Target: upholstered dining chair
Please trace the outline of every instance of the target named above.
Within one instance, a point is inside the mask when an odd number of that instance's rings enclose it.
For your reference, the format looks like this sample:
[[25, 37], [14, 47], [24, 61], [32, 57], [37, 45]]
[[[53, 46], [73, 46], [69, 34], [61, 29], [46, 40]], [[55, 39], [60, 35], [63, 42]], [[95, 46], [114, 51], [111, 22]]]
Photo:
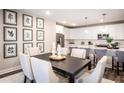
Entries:
[[32, 56], [40, 54], [40, 51], [38, 47], [32, 47], [28, 49], [28, 53], [31, 57]]
[[23, 54], [24, 53], [19, 53], [19, 57], [21, 66], [24, 74], [24, 83], [26, 83], [27, 78], [32, 81], [30, 82], [33, 83], [34, 77], [32, 71], [30, 59], [29, 55]]
[[123, 69], [124, 72], [124, 51], [116, 51], [116, 54], [117, 58], [115, 60], [117, 64], [116, 65], [117, 75], [119, 75], [119, 68], [122, 66], [120, 66], [122, 63]]
[[102, 57], [106, 55], [106, 51], [108, 50], [105, 49], [97, 49], [93, 50], [95, 51], [95, 65], [97, 61], [98, 62]]
[[57, 77], [53, 71], [51, 64], [49, 61], [46, 61], [32, 57], [31, 59], [32, 67], [33, 72], [35, 80], [36, 80], [36, 83], [55, 83], [59, 82], [59, 78]]
[[80, 49], [85, 49], [86, 51], [86, 58], [89, 58], [90, 48], [82, 48]]
[[116, 51], [118, 50], [114, 49], [107, 49], [106, 56], [108, 56], [108, 61], [106, 67], [108, 68], [112, 68], [110, 69], [114, 70], [114, 60], [116, 57]]
[[68, 48], [62, 47], [61, 50], [61, 54], [63, 55], [67, 55], [68, 53]]
[[82, 76], [75, 80], [76, 83], [101, 83], [102, 81], [103, 76], [106, 64], [107, 60], [107, 56], [103, 56], [99, 61], [97, 64], [96, 68], [90, 73], [92, 74], [86, 73], [85, 72]]
[[71, 54], [71, 56], [81, 58], [85, 59], [86, 57], [86, 50], [84, 49], [73, 48]]

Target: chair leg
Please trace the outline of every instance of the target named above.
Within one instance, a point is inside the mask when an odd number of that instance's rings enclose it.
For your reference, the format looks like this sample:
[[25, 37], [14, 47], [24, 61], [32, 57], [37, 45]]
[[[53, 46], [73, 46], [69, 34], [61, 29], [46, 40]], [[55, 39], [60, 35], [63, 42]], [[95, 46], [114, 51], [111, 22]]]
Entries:
[[26, 83], [26, 79], [27, 79], [25, 75], [24, 77], [24, 83]]
[[119, 75], [119, 62], [117, 62], [117, 68], [116, 66], [117, 70], [117, 75]]
[[114, 58], [112, 56], [112, 70], [114, 70]]
[[99, 58], [96, 58], [95, 62], [95, 66], [96, 66], [99, 60]]
[[95, 55], [93, 58], [93, 65], [95, 65]]
[[123, 72], [124, 70], [124, 62], [123, 64]]
[[31, 80], [31, 83], [34, 83], [34, 80]]

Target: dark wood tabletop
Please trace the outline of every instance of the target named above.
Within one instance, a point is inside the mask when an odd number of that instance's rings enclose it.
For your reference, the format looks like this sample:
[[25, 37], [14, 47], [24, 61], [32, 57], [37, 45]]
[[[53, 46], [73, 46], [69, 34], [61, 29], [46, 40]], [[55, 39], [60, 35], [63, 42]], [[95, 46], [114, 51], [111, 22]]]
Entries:
[[54, 61], [49, 59], [49, 55], [50, 57], [51, 53], [45, 53], [47, 54], [43, 54], [34, 56], [32, 57], [36, 57], [36, 58], [48, 61], [50, 61], [54, 70], [58, 71], [64, 74], [69, 76], [70, 77], [69, 80], [70, 83], [73, 83], [74, 81], [75, 76], [82, 70], [86, 67], [88, 66], [89, 71], [91, 68], [91, 61], [88, 59], [83, 60], [83, 59], [75, 57], [72, 57], [69, 55], [66, 56], [66, 59], [59, 61]]

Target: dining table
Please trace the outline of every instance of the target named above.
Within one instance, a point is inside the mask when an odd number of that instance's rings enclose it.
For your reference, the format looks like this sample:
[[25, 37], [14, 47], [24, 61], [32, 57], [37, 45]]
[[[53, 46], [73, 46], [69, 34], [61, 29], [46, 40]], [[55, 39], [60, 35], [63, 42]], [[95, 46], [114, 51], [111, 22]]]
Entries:
[[88, 67], [88, 70], [91, 70], [91, 60], [89, 59], [85, 59], [69, 56], [71, 55], [67, 55], [65, 59], [64, 60], [56, 61], [50, 59], [49, 56], [53, 55], [51, 54], [53, 53], [43, 53], [45, 54], [41, 54], [33, 56], [33, 57], [47, 61], [51, 62], [51, 63], [53, 70], [54, 70], [67, 76], [68, 76], [69, 82], [70, 83], [74, 83], [75, 81], [75, 79], [76, 75], [77, 75], [83, 70], [87, 67]]

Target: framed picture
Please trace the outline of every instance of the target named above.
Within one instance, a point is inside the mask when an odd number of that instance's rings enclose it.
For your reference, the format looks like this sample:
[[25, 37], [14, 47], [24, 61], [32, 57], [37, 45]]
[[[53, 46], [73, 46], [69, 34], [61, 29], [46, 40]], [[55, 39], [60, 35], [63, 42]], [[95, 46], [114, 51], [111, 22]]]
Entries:
[[23, 41], [32, 41], [33, 39], [33, 30], [31, 29], [23, 29]]
[[36, 25], [37, 29], [44, 29], [44, 19], [40, 18], [37, 17], [36, 20]]
[[28, 54], [28, 50], [26, 49], [33, 47], [33, 43], [23, 43], [23, 53]]
[[23, 26], [26, 27], [33, 27], [33, 16], [27, 15], [28, 14], [23, 14]]
[[17, 25], [17, 12], [9, 10], [4, 9], [3, 12], [3, 20], [4, 22], [2, 23], [9, 25]]
[[42, 54], [43, 51], [44, 53], [44, 42], [37, 42], [37, 46]]
[[100, 41], [100, 39], [103, 40], [104, 40], [108, 38], [109, 36], [109, 34], [98, 34], [97, 37]]
[[40, 30], [37, 30], [36, 35], [37, 42], [38, 41], [43, 41], [44, 39], [44, 31]]
[[4, 41], [17, 41], [17, 28], [15, 27], [9, 27], [5, 26], [4, 29]]
[[8, 43], [4, 44], [4, 58], [9, 58], [18, 56], [17, 55], [17, 44], [15, 43]]

